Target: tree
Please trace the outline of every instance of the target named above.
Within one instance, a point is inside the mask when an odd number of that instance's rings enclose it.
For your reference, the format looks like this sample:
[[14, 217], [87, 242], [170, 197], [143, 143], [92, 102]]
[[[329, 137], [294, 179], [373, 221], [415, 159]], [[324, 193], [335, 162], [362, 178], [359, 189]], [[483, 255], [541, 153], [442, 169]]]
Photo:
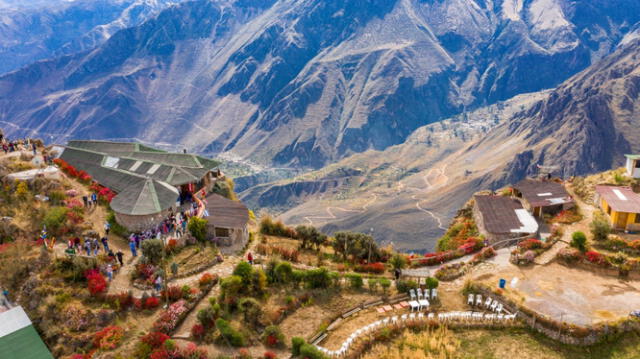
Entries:
[[407, 263], [406, 257], [401, 254], [397, 253], [392, 256], [392, 257], [389, 261], [389, 262], [393, 268], [394, 269], [402, 269], [406, 267]]
[[326, 242], [327, 236], [323, 233], [319, 231], [316, 227], [303, 225], [298, 225], [295, 229], [299, 239], [302, 241], [302, 248], [308, 248], [313, 246], [317, 249]]
[[206, 239], [207, 231], [206, 226], [207, 228], [207, 220], [196, 217], [190, 217], [188, 224], [188, 229], [192, 236], [196, 238], [199, 241], [203, 241]]
[[590, 225], [591, 232], [593, 236], [595, 241], [602, 241], [606, 240], [611, 232], [611, 227], [608, 222], [606, 218], [601, 214], [596, 214], [594, 219]]
[[586, 235], [582, 232], [581, 231], [577, 231], [572, 234], [572, 238], [571, 245], [572, 247], [576, 248], [582, 252], [586, 251], [586, 243], [587, 239]]
[[163, 243], [161, 239], [149, 239], [142, 241], [141, 248], [142, 246], [142, 253], [150, 262], [154, 264], [158, 264], [162, 260], [164, 247]]
[[354, 260], [364, 260], [377, 261], [380, 257], [380, 251], [373, 237], [362, 233], [340, 231], [335, 233], [334, 240], [332, 244], [335, 251], [343, 256], [345, 260], [350, 256], [352, 256]]

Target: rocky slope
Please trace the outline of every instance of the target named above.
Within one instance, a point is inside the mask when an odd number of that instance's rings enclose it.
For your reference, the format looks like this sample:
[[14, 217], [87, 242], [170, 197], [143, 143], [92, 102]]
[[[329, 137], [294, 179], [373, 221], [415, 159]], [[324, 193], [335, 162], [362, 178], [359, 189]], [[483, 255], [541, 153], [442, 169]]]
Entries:
[[36, 61], [92, 49], [104, 42], [119, 30], [140, 24], [165, 8], [183, 0], [78, 0], [74, 1], [60, 0], [30, 1], [0, 1], [0, 73], [12, 71]]
[[403, 142], [417, 128], [478, 106], [491, 104], [521, 93], [552, 87], [609, 53], [640, 19], [640, 3], [634, 0], [536, 0], [526, 1], [504, 0], [384, 0], [331, 2], [316, 0], [275, 0], [199, 1], [177, 5], [139, 26], [118, 32], [104, 44], [89, 52], [39, 63], [0, 78], [0, 120], [12, 124], [11, 134], [36, 134], [60, 141], [70, 137], [137, 139], [156, 143], [183, 144], [193, 150], [214, 154], [225, 153], [262, 163], [284, 166], [320, 168], [330, 162], [371, 149], [381, 150]]
[[[470, 113], [464, 121], [444, 122], [446, 129], [436, 124], [421, 128], [412, 135], [407, 143], [379, 152], [368, 152], [345, 159], [323, 171], [317, 171], [296, 181], [282, 181], [257, 187], [241, 194], [249, 203], [258, 207], [271, 203], [288, 203], [288, 209], [280, 214], [289, 223], [314, 223], [329, 231], [340, 229], [374, 230], [380, 240], [392, 242], [399, 248], [410, 250], [430, 250], [455, 211], [475, 192], [482, 189], [497, 189], [538, 173], [538, 165], [557, 167], [556, 175], [566, 177], [599, 172], [624, 165], [624, 153], [640, 153], [640, 143], [636, 140], [640, 134], [640, 40], [631, 39], [611, 55], [571, 78], [552, 91], [515, 98], [505, 103]], [[320, 183], [333, 183], [334, 176], [325, 176], [334, 166], [363, 169], [359, 175], [340, 180], [344, 185], [322, 192], [316, 191]], [[315, 178], [317, 183], [309, 186], [310, 178]], [[293, 190], [306, 185], [307, 191]]]

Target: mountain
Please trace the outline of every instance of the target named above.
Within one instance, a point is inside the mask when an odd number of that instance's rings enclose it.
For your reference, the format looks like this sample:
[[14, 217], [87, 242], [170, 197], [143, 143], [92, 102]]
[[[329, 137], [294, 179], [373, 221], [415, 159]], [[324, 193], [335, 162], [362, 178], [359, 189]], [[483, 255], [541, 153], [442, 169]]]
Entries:
[[569, 79], [553, 90], [516, 97], [508, 101], [474, 111], [450, 120], [420, 128], [403, 144], [381, 151], [370, 151], [346, 158], [324, 169], [295, 178], [256, 186], [241, 193], [241, 198], [255, 208], [267, 209], [289, 223], [312, 223], [330, 232], [345, 229], [373, 232], [385, 243], [392, 242], [398, 249], [424, 251], [433, 249], [436, 241], [458, 209], [477, 191], [487, 189], [494, 190], [517, 182], [525, 177], [538, 175], [538, 165], [556, 167], [555, 175], [566, 178], [600, 172], [624, 165], [625, 153], [640, 153], [640, 69], [640, 39], [628, 38], [617, 51]]
[[273, 166], [317, 168], [366, 150], [381, 150], [404, 142], [416, 128], [524, 93], [551, 88], [610, 53], [640, 20], [640, 4], [635, 0], [503, 0], [346, 0], [338, 3], [319, 0], [275, 0], [199, 1], [172, 6], [143, 24], [117, 32], [107, 42], [92, 50], [37, 63], [0, 78], [0, 114], [10, 135], [37, 135], [60, 141], [73, 137], [135, 139], [161, 144], [170, 144], [209, 154], [226, 154]]
[[177, 3], [182, 0], [84, 0], [8, 1], [0, 1], [0, 73], [9, 72], [36, 61], [92, 49], [103, 43], [112, 35], [119, 30], [140, 24], [166, 7]]

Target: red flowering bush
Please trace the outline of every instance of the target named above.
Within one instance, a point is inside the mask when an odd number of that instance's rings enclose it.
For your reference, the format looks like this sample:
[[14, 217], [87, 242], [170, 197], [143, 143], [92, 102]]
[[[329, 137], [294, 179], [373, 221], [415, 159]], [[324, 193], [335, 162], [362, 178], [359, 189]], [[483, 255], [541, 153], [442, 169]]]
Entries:
[[86, 184], [90, 183], [92, 179], [90, 175], [86, 172], [83, 170], [81, 170], [77, 172], [77, 177], [79, 181]]
[[196, 324], [192, 326], [191, 331], [191, 336], [194, 338], [198, 340], [200, 340], [204, 337], [205, 331], [205, 327], [202, 325], [200, 324]]
[[93, 342], [93, 346], [99, 350], [110, 350], [115, 349], [119, 345], [124, 334], [123, 328], [116, 326], [108, 326], [94, 334]]
[[153, 326], [153, 330], [156, 331], [169, 334], [174, 330], [177, 324], [182, 317], [187, 311], [186, 302], [184, 299], [182, 299], [170, 305], [160, 316]]
[[169, 299], [170, 301], [174, 302], [183, 298], [183, 292], [181, 288], [177, 286], [170, 286], [166, 289], [166, 293], [164, 290], [162, 294], [164, 296], [166, 295]]
[[180, 352], [181, 357], [185, 359], [207, 359], [208, 357], [207, 351], [203, 348], [199, 348], [193, 343], [188, 343], [185, 348], [181, 349]]
[[482, 249], [479, 253], [475, 254], [472, 260], [472, 261], [476, 262], [488, 259], [493, 257], [497, 254], [493, 247], [487, 247]]
[[380, 274], [384, 273], [385, 269], [385, 267], [383, 263], [379, 262], [374, 263], [359, 265], [355, 267], [355, 271], [358, 272], [371, 273]]
[[585, 254], [586, 259], [590, 262], [599, 265], [603, 266], [607, 264], [608, 263], [606, 260], [605, 256], [600, 253], [596, 251], [587, 251]]
[[277, 359], [277, 355], [275, 353], [267, 351], [267, 352], [264, 353], [263, 358], [266, 359]]
[[177, 239], [173, 238], [167, 242], [166, 251], [169, 253], [173, 253], [177, 251], [178, 243]]
[[202, 288], [208, 286], [214, 282], [215, 278], [215, 276], [209, 273], [205, 273], [200, 277], [199, 282], [199, 286]]
[[107, 283], [104, 277], [97, 269], [91, 269], [93, 270], [88, 270], [85, 276], [87, 280], [88, 284], [88, 288], [92, 296], [96, 296], [101, 294], [105, 292], [107, 288]]
[[144, 308], [147, 309], [152, 309], [156, 308], [160, 305], [160, 301], [158, 297], [149, 297], [145, 299]]
[[98, 197], [102, 200], [107, 201], [109, 204], [116, 195], [111, 189], [104, 187], [99, 191], [98, 192]]
[[141, 338], [141, 341], [149, 346], [149, 347], [154, 348], [158, 348], [163, 345], [166, 340], [170, 339], [171, 338], [167, 335], [161, 332], [150, 332]]

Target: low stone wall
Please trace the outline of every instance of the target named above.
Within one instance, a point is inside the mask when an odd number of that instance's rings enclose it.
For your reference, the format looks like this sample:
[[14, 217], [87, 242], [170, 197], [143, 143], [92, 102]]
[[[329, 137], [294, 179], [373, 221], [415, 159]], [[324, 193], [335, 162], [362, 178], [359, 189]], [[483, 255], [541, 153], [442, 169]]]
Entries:
[[543, 334], [552, 339], [565, 344], [583, 346], [589, 346], [597, 343], [608, 335], [640, 330], [640, 321], [632, 318], [619, 322], [606, 324], [599, 326], [583, 327], [575, 325], [567, 325], [544, 317], [525, 307], [520, 307], [508, 299], [491, 291], [487, 288], [476, 285], [475, 291], [486, 297], [490, 297], [502, 303], [504, 307], [508, 312], [515, 313], [517, 318], [521, 320], [530, 328]]
[[558, 264], [559, 263], [568, 267], [573, 268], [577, 268], [589, 271], [599, 275], [615, 277], [628, 279], [635, 280], [640, 280], [640, 271], [637, 270], [633, 271], [629, 271], [626, 276], [621, 275], [620, 270], [616, 268], [606, 268], [590, 262], [585, 260], [569, 263], [563, 260], [558, 260]]

